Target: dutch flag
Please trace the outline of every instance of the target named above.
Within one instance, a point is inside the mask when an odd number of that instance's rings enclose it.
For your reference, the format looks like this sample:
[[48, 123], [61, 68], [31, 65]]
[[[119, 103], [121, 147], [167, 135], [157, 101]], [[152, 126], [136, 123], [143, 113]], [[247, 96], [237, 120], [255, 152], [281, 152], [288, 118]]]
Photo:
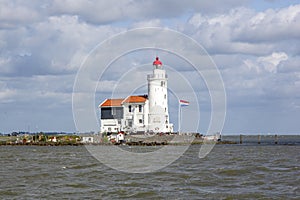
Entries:
[[189, 104], [189, 102], [185, 100], [180, 100], [179, 102], [180, 106], [188, 106]]

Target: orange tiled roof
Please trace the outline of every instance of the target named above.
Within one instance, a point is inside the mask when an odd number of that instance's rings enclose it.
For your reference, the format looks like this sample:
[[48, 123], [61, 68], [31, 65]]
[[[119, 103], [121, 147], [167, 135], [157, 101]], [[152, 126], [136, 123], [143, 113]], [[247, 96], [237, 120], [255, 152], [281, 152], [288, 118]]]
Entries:
[[106, 99], [103, 103], [98, 106], [100, 107], [120, 107], [122, 102], [124, 99]]
[[129, 96], [121, 103], [143, 103], [147, 100], [147, 96]]

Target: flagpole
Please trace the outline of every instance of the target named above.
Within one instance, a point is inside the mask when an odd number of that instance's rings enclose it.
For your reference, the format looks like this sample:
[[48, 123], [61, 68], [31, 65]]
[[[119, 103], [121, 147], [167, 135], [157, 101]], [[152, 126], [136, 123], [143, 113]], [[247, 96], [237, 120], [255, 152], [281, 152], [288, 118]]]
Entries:
[[181, 111], [182, 107], [179, 103], [179, 136], [181, 131], [181, 127], [182, 115], [181, 117], [182, 109]]
[[188, 106], [189, 104], [189, 102], [184, 100], [180, 100], [179, 103], [179, 127], [178, 125], [179, 129], [178, 131], [180, 135], [181, 130], [182, 116], [182, 107], [184, 106]]

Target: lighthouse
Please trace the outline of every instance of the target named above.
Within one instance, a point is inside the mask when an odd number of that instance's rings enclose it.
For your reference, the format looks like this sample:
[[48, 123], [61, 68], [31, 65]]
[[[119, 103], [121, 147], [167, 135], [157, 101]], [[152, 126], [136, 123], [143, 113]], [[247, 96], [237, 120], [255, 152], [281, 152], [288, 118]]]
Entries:
[[156, 59], [153, 63], [153, 73], [147, 76], [148, 84], [148, 96], [149, 104], [148, 127], [148, 132], [173, 132], [173, 124], [170, 124], [169, 121], [168, 102], [167, 83], [168, 78], [165, 70], [162, 63], [157, 56]]
[[131, 134], [158, 133], [169, 133], [173, 132], [173, 124], [169, 123], [168, 100], [168, 93], [167, 83], [168, 77], [161, 61], [156, 56], [156, 60], [153, 63], [153, 70], [152, 74], [147, 75], [148, 87], [148, 94], [138, 95], [131, 95], [125, 98], [117, 99], [106, 99], [98, 106], [101, 110], [101, 133], [117, 133], [120, 131], [124, 131]]

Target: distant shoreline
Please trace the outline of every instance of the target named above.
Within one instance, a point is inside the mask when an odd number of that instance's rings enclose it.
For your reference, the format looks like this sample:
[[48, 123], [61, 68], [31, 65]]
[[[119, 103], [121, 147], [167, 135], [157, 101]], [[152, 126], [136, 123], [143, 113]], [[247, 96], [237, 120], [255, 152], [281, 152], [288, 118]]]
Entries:
[[[129, 146], [152, 146], [175, 145], [183, 145], [222, 144], [250, 144], [273, 145], [271, 144], [280, 145], [300, 145], [300, 135], [256, 135], [227, 135], [223, 136], [219, 141], [213, 140], [206, 140], [205, 137], [196, 137], [193, 135], [189, 135], [166, 134], [162, 135], [154, 135], [150, 136], [142, 135], [125, 135], [125, 144]], [[37, 136], [27, 135], [26, 137], [12, 136], [0, 136], [0, 146], [72, 146], [95, 145], [118, 145], [118, 143], [110, 141], [107, 137], [101, 137], [98, 135], [91, 135], [87, 136], [83, 135], [80, 136], [76, 135], [54, 136], [49, 136], [41, 135]], [[86, 142], [82, 139], [85, 137], [93, 137], [94, 139], [90, 142]]]

